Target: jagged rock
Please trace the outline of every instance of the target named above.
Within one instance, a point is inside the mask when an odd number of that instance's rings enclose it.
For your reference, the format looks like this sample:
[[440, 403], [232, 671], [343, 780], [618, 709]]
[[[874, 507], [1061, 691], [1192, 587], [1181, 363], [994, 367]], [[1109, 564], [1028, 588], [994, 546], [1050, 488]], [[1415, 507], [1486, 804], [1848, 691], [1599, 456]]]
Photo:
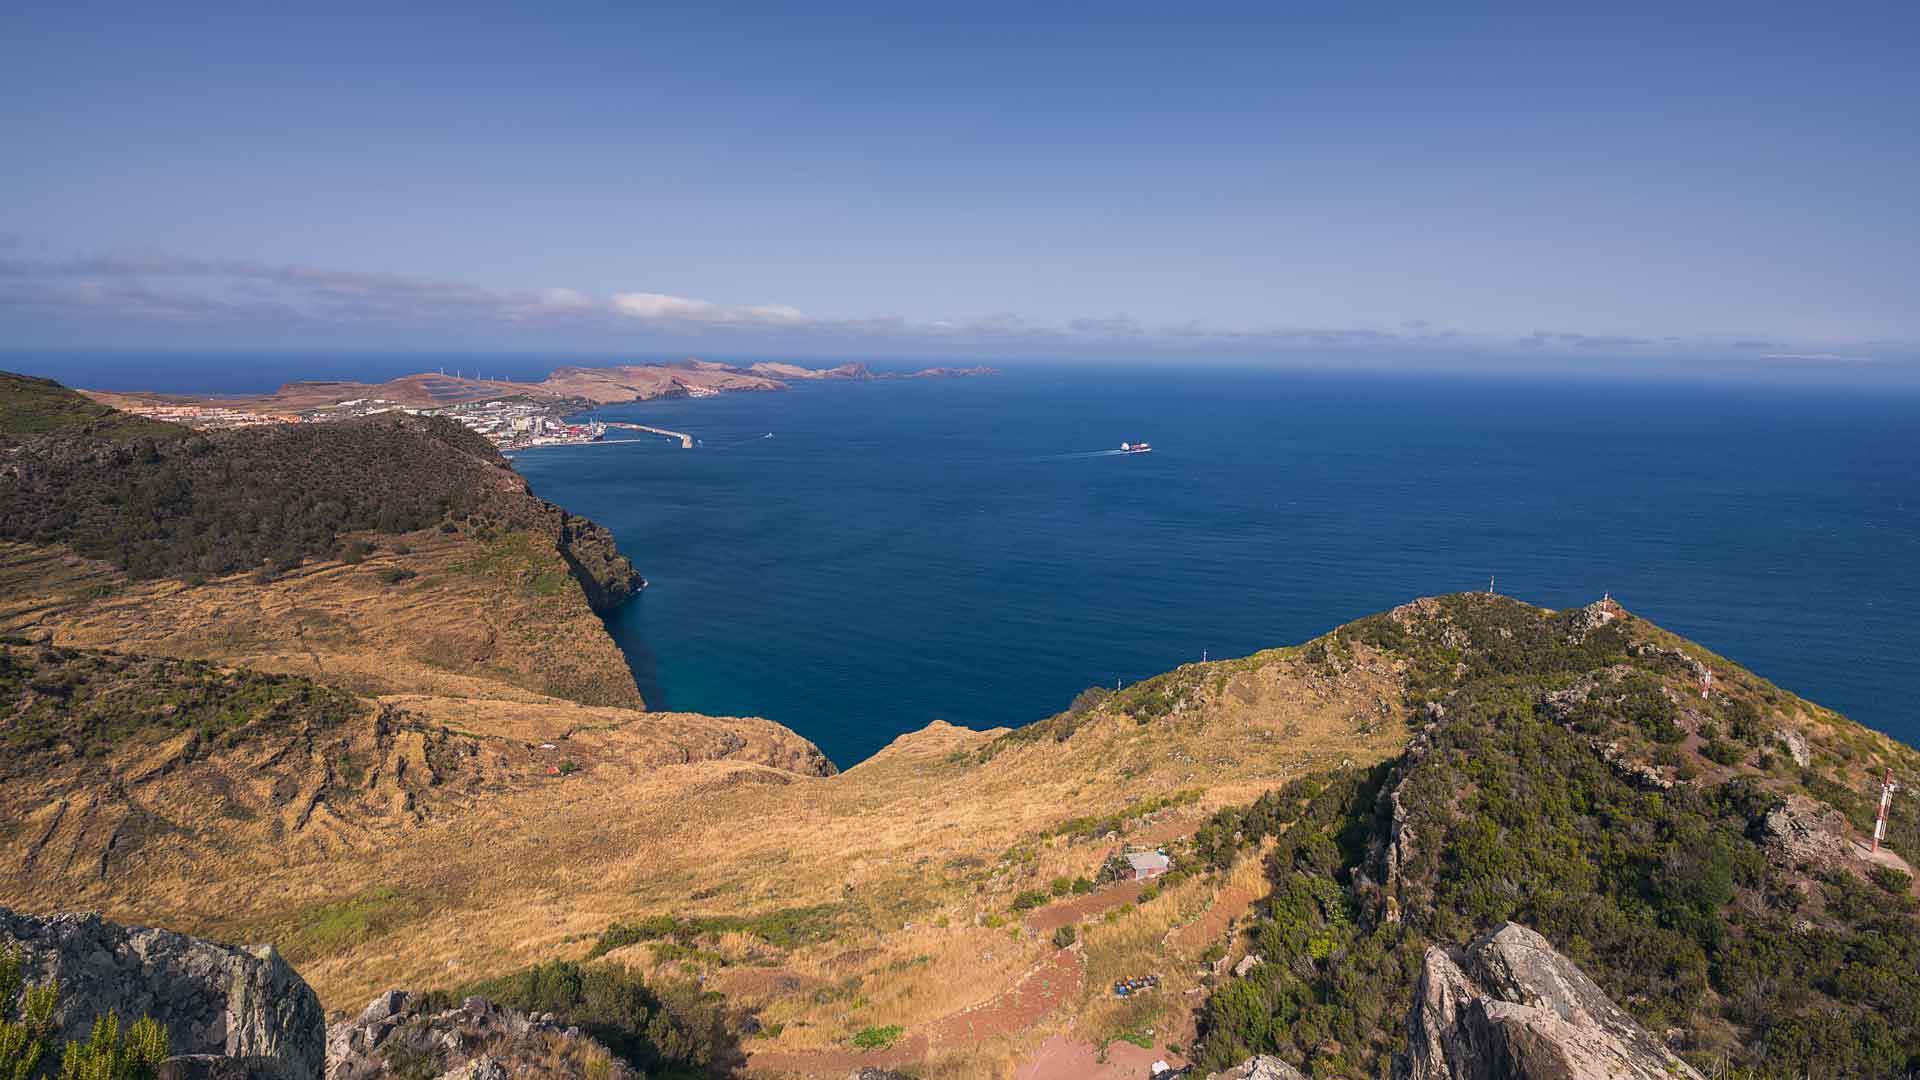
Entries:
[[1249, 953], [1241, 958], [1239, 962], [1235, 964], [1232, 970], [1235, 977], [1244, 977], [1264, 960], [1259, 954]]
[[1259, 1055], [1223, 1072], [1210, 1074], [1207, 1080], [1305, 1080], [1303, 1074], [1282, 1059], [1269, 1055]]
[[1760, 824], [1763, 843], [1770, 857], [1788, 866], [1809, 865], [1829, 869], [1850, 857], [1849, 826], [1844, 816], [1831, 807], [1799, 794], [1789, 794], [1766, 813]]
[[374, 998], [356, 1018], [331, 1025], [327, 1030], [326, 1080], [384, 1080], [429, 1069], [441, 1080], [505, 1080], [509, 1077], [576, 1080], [586, 1074], [585, 1062], [601, 1059], [609, 1063], [604, 1080], [632, 1080], [633, 1072], [600, 1043], [546, 1012], [530, 1016], [477, 996], [466, 997], [458, 1007], [434, 1011], [432, 1001], [392, 989]]
[[868, 1066], [849, 1074], [847, 1080], [913, 1080], [906, 1074], [891, 1070]]
[[1407, 1022], [1408, 1046], [1393, 1065], [1396, 1080], [1672, 1080], [1675, 1076], [1700, 1080], [1700, 1076], [1603, 993], [1581, 970], [1532, 930], [1509, 922], [1474, 941], [1460, 958], [1438, 947], [1428, 951]]
[[1808, 767], [1811, 761], [1809, 744], [1805, 736], [1798, 732], [1783, 728], [1775, 730], [1775, 736], [1778, 741], [1784, 744], [1796, 765], [1802, 768]]
[[1566, 644], [1576, 646], [1582, 644], [1593, 630], [1612, 622], [1624, 614], [1609, 597], [1592, 603], [1574, 612], [1569, 622]]
[[[59, 1039], [85, 1039], [97, 1017], [114, 1010], [126, 1023], [148, 1015], [167, 1030], [170, 1050], [190, 1059], [173, 1068], [179, 1078], [277, 1077], [283, 1080], [320, 1080], [324, 1065], [324, 1014], [314, 992], [271, 946], [243, 948], [209, 942], [165, 930], [124, 926], [103, 920], [97, 913], [69, 913], [37, 918], [0, 908], [0, 940], [11, 940], [23, 948], [29, 981], [57, 980], [61, 989], [55, 1018]], [[247, 1059], [239, 1064], [215, 1063], [212, 1058]]]

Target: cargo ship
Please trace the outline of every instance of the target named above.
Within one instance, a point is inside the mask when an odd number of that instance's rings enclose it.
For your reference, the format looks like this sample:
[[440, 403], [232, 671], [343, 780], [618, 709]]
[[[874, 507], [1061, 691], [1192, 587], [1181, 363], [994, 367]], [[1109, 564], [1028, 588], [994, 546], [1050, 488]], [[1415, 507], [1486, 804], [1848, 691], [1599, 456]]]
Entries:
[[1152, 448], [1149, 443], [1143, 441], [1141, 442], [1123, 442], [1120, 446], [1120, 452], [1130, 454], [1146, 453], [1151, 452]]

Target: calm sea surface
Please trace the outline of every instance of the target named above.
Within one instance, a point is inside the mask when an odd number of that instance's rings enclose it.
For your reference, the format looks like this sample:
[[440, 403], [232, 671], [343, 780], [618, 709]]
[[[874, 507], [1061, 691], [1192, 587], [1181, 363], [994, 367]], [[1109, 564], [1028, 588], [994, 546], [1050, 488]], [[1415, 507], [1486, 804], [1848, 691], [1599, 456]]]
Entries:
[[[1294, 642], [1419, 595], [1488, 587], [1553, 608], [1585, 603], [1609, 590], [1631, 609], [1867, 724], [1920, 743], [1920, 610], [1920, 396], [1718, 386], [1416, 377], [1018, 369], [998, 378], [801, 386], [792, 391], [624, 406], [600, 413], [694, 433], [704, 445], [689, 452], [666, 440], [528, 451], [516, 463], [541, 495], [610, 526], [652, 586], [609, 621], [655, 707], [772, 717], [813, 739], [843, 768], [936, 718], [974, 727], [1022, 724], [1051, 714], [1085, 686], [1141, 679], [1206, 654], [1223, 658]], [[1132, 438], [1153, 441], [1149, 456], [1100, 453]]]

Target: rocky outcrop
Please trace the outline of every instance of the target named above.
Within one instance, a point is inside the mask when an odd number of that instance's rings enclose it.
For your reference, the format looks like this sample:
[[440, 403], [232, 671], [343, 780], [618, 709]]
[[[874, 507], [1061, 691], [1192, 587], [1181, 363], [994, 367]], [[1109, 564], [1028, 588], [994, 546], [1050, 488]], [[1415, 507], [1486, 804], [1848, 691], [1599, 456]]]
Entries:
[[1848, 860], [1852, 853], [1849, 835], [1850, 827], [1844, 815], [1830, 806], [1799, 794], [1789, 794], [1769, 810], [1759, 824], [1762, 842], [1770, 859], [1781, 865], [1790, 867], [1807, 866], [1819, 869], [1831, 869]]
[[542, 503], [552, 514], [557, 515], [556, 547], [582, 589], [591, 608], [602, 615], [611, 611], [644, 587], [646, 583], [628, 559], [620, 553], [612, 535], [606, 528], [591, 520], [572, 515], [552, 505]]
[[1208, 1080], [1305, 1080], [1303, 1074], [1282, 1059], [1269, 1055], [1259, 1055], [1223, 1072], [1209, 1074]]
[[1601, 991], [1580, 969], [1529, 928], [1510, 923], [1479, 937], [1459, 956], [1437, 947], [1428, 950], [1407, 1023], [1408, 1049], [1395, 1060], [1395, 1080], [1668, 1080], [1701, 1077]]
[[1780, 728], [1775, 731], [1775, 737], [1787, 750], [1797, 767], [1806, 768], [1812, 763], [1809, 744], [1805, 736], [1799, 732], [1786, 728]]
[[633, 1072], [604, 1046], [577, 1028], [558, 1023], [551, 1015], [530, 1016], [479, 997], [468, 997], [455, 1008], [438, 1008], [433, 1000], [391, 989], [374, 998], [357, 1017], [327, 1027], [325, 1080], [383, 1080], [430, 1071], [441, 1080], [504, 1080], [509, 1077], [537, 1080], [576, 1080], [591, 1074], [606, 1080], [633, 1080]]
[[117, 925], [94, 914], [22, 915], [0, 907], [0, 942], [10, 941], [23, 950], [26, 977], [33, 983], [58, 980], [59, 998], [55, 1019], [59, 1039], [86, 1039], [95, 1019], [112, 1010], [126, 1022], [149, 1015], [167, 1030], [170, 1050], [181, 1057], [168, 1063], [164, 1074], [182, 1080], [239, 1080], [243, 1078], [320, 1080], [324, 1065], [324, 1015], [313, 991], [270, 946], [247, 948], [212, 943], [169, 931]]

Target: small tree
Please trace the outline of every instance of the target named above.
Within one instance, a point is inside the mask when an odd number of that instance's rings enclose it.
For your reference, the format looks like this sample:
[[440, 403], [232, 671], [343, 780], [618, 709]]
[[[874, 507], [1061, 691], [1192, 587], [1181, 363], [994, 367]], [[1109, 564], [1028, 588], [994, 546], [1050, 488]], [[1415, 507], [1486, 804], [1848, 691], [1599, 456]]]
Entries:
[[1074, 944], [1077, 936], [1075, 928], [1072, 924], [1067, 924], [1058, 928], [1054, 933], [1052, 939], [1054, 945], [1059, 948], [1067, 948]]
[[85, 1043], [74, 1041], [67, 1043], [60, 1076], [61, 1080], [151, 1080], [158, 1066], [167, 1056], [167, 1037], [164, 1030], [150, 1017], [143, 1017], [123, 1033], [118, 1015], [111, 1011], [96, 1021], [89, 1038]]
[[[9, 946], [0, 949], [0, 1080], [27, 1080], [48, 1074], [41, 1066], [54, 1031], [53, 1016], [58, 996], [57, 982], [25, 987], [22, 950]], [[122, 1033], [119, 1016], [111, 1011], [96, 1021], [88, 1041], [69, 1041], [63, 1051], [59, 1080], [150, 1080], [168, 1053], [168, 1041], [164, 1028], [146, 1016]]]
[[[34, 1075], [46, 1048], [53, 1029], [52, 1016], [57, 997], [57, 984], [24, 988], [23, 958], [20, 950], [10, 945], [0, 949], [0, 1080], [23, 1080]], [[18, 1010], [13, 1009], [16, 995], [20, 1000]]]

